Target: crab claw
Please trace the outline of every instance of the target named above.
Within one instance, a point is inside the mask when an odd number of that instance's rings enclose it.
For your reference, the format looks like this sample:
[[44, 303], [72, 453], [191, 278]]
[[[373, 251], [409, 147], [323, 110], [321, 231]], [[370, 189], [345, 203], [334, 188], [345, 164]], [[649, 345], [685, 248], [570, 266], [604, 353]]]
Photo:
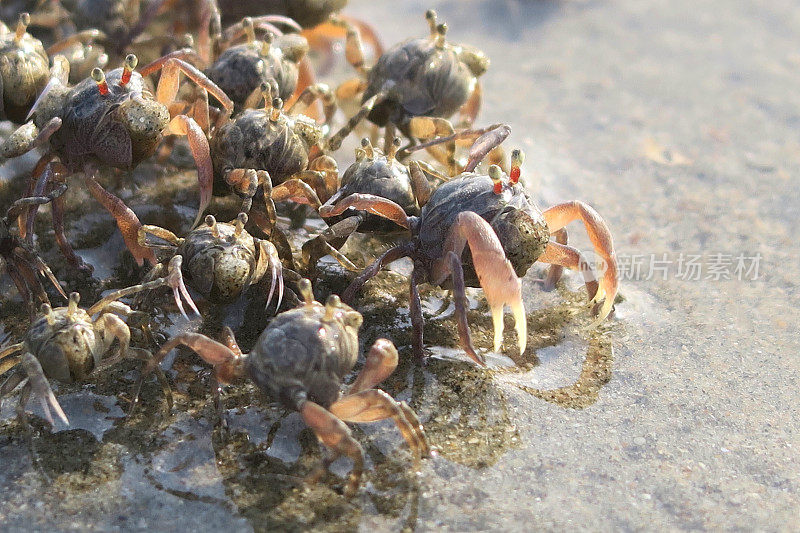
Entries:
[[31, 353], [25, 353], [22, 358], [21, 363], [28, 377], [32, 390], [38, 397], [46, 419], [53, 426], [54, 420], [50, 410], [52, 408], [65, 425], [69, 425], [69, 421], [54, 394], [45, 376], [40, 363]]
[[165, 279], [166, 284], [172, 288], [175, 301], [181, 313], [186, 320], [190, 320], [185, 311], [181, 299], [181, 295], [192, 310], [198, 317], [202, 316], [195, 305], [184, 283], [181, 271], [182, 263], [182, 256], [176, 255], [170, 261], [168, 267], [168, 273]]
[[260, 279], [266, 271], [267, 265], [270, 268], [271, 282], [267, 300], [265, 307], [270, 305], [276, 286], [278, 289], [278, 297], [276, 310], [280, 307], [284, 290], [283, 281], [282, 265], [276, 248], [270, 241], [262, 240], [258, 242], [259, 248], [259, 254], [254, 279]]

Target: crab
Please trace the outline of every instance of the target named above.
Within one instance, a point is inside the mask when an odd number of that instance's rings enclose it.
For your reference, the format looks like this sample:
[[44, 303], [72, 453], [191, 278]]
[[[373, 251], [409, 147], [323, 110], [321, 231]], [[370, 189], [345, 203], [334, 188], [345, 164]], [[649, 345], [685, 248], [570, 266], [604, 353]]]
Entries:
[[318, 438], [331, 452], [311, 478], [316, 481], [336, 458], [347, 455], [354, 463], [346, 490], [350, 496], [358, 489], [363, 470], [363, 451], [344, 422], [369, 422], [392, 418], [412, 451], [416, 462], [430, 452], [423, 429], [416, 415], [405, 402], [397, 402], [386, 393], [374, 387], [388, 377], [395, 370], [398, 360], [397, 350], [388, 339], [379, 339], [372, 345], [362, 370], [345, 395], [340, 394], [343, 381], [355, 364], [358, 356], [358, 332], [363, 320], [361, 314], [341, 302], [338, 296], [331, 295], [324, 306], [314, 300], [310, 281], [303, 278], [298, 283], [304, 302], [299, 307], [279, 314], [261, 334], [253, 350], [243, 355], [228, 328], [225, 333], [225, 345], [199, 333], [185, 332], [170, 339], [146, 366], [137, 385], [137, 393], [145, 375], [158, 367], [159, 362], [173, 349], [181, 345], [191, 348], [205, 361], [213, 365], [218, 382], [229, 383], [238, 378], [247, 377], [272, 399], [299, 413]]
[[[33, 119], [13, 132], [0, 148], [0, 157], [15, 157], [46, 144], [47, 150], [32, 177], [28, 192], [37, 195], [53, 186], [66, 175], [82, 172], [89, 191], [114, 217], [129, 249], [140, 266], [146, 260], [156, 264], [152, 251], [138, 245], [138, 229], [141, 225], [135, 214], [118, 198], [103, 188], [94, 178], [99, 165], [129, 170], [154, 153], [163, 133], [186, 135], [196, 163], [201, 193], [199, 218], [209, 201], [213, 173], [207, 139], [195, 120], [182, 114], [171, 117], [166, 106], [174, 95], [169, 88], [176, 86], [181, 71], [226, 104], [226, 109], [232, 109], [232, 105], [223, 92], [192, 66], [181, 63], [171, 63], [162, 76], [155, 99], [147, 88], [143, 78], [135, 69], [138, 59], [132, 53], [126, 57], [124, 66], [104, 74], [100, 68], [93, 69], [91, 77], [70, 88], [67, 84], [69, 65], [61, 55], [54, 58], [53, 77], [32, 110]], [[57, 239], [62, 252], [72, 265], [90, 270], [75, 254], [64, 235], [62, 198], [53, 201], [53, 221]], [[30, 210], [29, 219], [35, 215], [35, 210]]]
[[[618, 286], [617, 266], [611, 233], [602, 218], [591, 206], [579, 201], [562, 203], [542, 211], [531, 201], [519, 179], [524, 154], [518, 150], [512, 151], [510, 176], [506, 177], [498, 165], [490, 165], [488, 175], [473, 172], [480, 158], [488, 152], [487, 140], [494, 134], [488, 133], [474, 144], [472, 157], [465, 172], [438, 187], [423, 206], [419, 217], [408, 216], [400, 205], [388, 199], [366, 194], [355, 194], [320, 209], [320, 216], [327, 217], [338, 215], [350, 208], [368, 211], [386, 218], [411, 231], [412, 239], [388, 250], [355, 279], [342, 295], [344, 301], [351, 302], [361, 287], [385, 265], [402, 257], [409, 257], [415, 262], [410, 281], [411, 320], [414, 332], [413, 353], [423, 361], [423, 320], [418, 285], [425, 282], [453, 290], [460, 342], [467, 355], [477, 363], [484, 364], [484, 357], [476, 352], [472, 344], [467, 318], [466, 286], [482, 286], [491, 311], [494, 328], [494, 351], [500, 351], [503, 338], [503, 309], [509, 304], [514, 316], [520, 354], [526, 350], [527, 326], [520, 279], [535, 261], [582, 271], [589, 296], [595, 303], [603, 300], [593, 325], [600, 324], [611, 312]], [[581, 252], [574, 248], [551, 239], [551, 235], [564, 236], [560, 231], [573, 220], [582, 220], [597, 254], [604, 261], [605, 271], [599, 283]], [[472, 254], [463, 254], [466, 244]]]
[[[109, 367], [126, 358], [149, 360], [149, 352], [130, 348], [130, 329], [121, 317], [128, 317], [134, 313], [129, 306], [119, 301], [123, 297], [139, 292], [165, 286], [172, 288], [176, 302], [181, 305], [181, 296], [191, 302], [181, 277], [181, 258], [177, 255], [171, 262], [166, 276], [149, 282], [111, 292], [88, 309], [79, 309], [80, 295], [75, 292], [70, 294], [67, 306], [53, 309], [49, 304], [43, 304], [39, 315], [29, 328], [22, 342], [11, 345], [0, 351], [0, 367], [3, 373], [14, 367], [19, 366], [0, 386], [0, 400], [23, 383], [17, 410], [20, 421], [27, 425], [25, 407], [32, 393], [38, 397], [48, 423], [54, 424], [51, 408], [66, 425], [70, 424], [47, 380], [54, 380], [64, 383], [83, 382], [92, 374]], [[106, 356], [116, 338], [120, 347], [112, 356]], [[167, 395], [171, 398], [166, 380], [159, 370], [159, 377]]]
[[[372, 68], [365, 67], [361, 42], [357, 31], [348, 31], [346, 53], [349, 62], [361, 73], [363, 77], [344, 82], [336, 91], [337, 99], [345, 101], [355, 99], [360, 93], [362, 105], [345, 126], [328, 139], [329, 150], [337, 150], [344, 139], [365, 117], [378, 126], [388, 128], [385, 136], [387, 149], [396, 127], [413, 142], [455, 134], [455, 129], [448, 119], [459, 111], [463, 116], [462, 124], [469, 127], [477, 115], [480, 105], [481, 91], [478, 79], [488, 69], [489, 61], [483, 52], [465, 45], [456, 45], [446, 41], [447, 24], [438, 24], [436, 12], [429, 10], [426, 15], [430, 28], [430, 37], [408, 40], [398, 44], [383, 54]], [[445, 151], [431, 148], [431, 153], [451, 170], [456, 170], [454, 141], [446, 143]]]
[[[168, 230], [156, 226], [146, 225], [139, 229], [139, 244], [153, 248], [166, 248], [176, 257], [184, 257], [183, 271], [188, 284], [211, 302], [226, 304], [233, 301], [251, 285], [257, 283], [270, 271], [271, 284], [267, 302], [268, 307], [277, 285], [279, 308], [283, 292], [282, 265], [276, 248], [270, 241], [254, 238], [244, 229], [248, 218], [245, 213], [240, 213], [232, 223], [220, 223], [211, 215], [205, 216], [205, 224], [194, 229], [184, 238], [179, 238]], [[169, 246], [156, 245], [146, 242], [147, 233], [169, 242]], [[158, 275], [165, 266], [159, 263], [150, 275]]]
[[[66, 190], [65, 186], [53, 191], [50, 195], [37, 197], [29, 197], [18, 200], [7, 210], [5, 217], [0, 218], [0, 258], [4, 261], [7, 272], [14, 282], [23, 301], [27, 304], [32, 304], [32, 293], [42, 303], [50, 303], [37, 274], [47, 278], [61, 295], [66, 299], [67, 295], [50, 269], [30, 243], [11, 232], [12, 222], [21, 211], [34, 204], [39, 205], [51, 202]], [[33, 315], [35, 307], [31, 305], [30, 310]]]

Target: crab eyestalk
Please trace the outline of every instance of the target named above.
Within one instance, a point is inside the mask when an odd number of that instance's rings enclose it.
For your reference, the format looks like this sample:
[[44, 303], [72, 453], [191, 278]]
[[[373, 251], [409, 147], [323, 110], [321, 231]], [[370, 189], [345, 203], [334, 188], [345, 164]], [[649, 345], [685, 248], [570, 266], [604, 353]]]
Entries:
[[374, 158], [374, 150], [369, 139], [365, 137], [361, 141], [361, 145], [367, 158], [371, 160]]
[[22, 12], [19, 16], [14, 39], [16, 44], [20, 43], [27, 30], [27, 28], [30, 23], [30, 15], [26, 12]]
[[283, 100], [278, 97], [272, 100], [272, 107], [270, 119], [274, 122], [277, 122], [280, 116], [281, 111], [283, 107]]
[[272, 112], [272, 97], [271, 86], [265, 82], [260, 83], [260, 91], [262, 96], [264, 100], [264, 109], [267, 115], [267, 117], [271, 118]]
[[215, 217], [212, 215], [207, 215], [205, 218], [205, 223], [209, 228], [213, 237], [218, 239], [220, 235], [219, 230], [217, 226]]
[[103, 72], [100, 68], [95, 67], [91, 72], [91, 77], [96, 83], [99, 91], [101, 95], [107, 95], [109, 92], [109, 88], [106, 81], [105, 76]]
[[248, 215], [243, 212], [238, 214], [234, 227], [234, 236], [239, 237], [244, 230], [244, 228], [248, 220]]
[[249, 17], [245, 17], [242, 21], [242, 27], [245, 33], [247, 42], [250, 43], [254, 42], [256, 39], [255, 32], [252, 19]]
[[499, 166], [495, 165], [491, 165], [488, 170], [489, 176], [492, 179], [494, 186], [493, 190], [494, 194], [501, 194], [503, 186], [502, 180], [503, 176], [502, 171]]
[[302, 278], [298, 283], [298, 288], [300, 292], [306, 306], [312, 306], [315, 302], [311, 282], [306, 278]]
[[80, 301], [80, 294], [76, 292], [72, 292], [69, 296], [67, 312], [67, 317], [70, 318], [76, 313], [78, 309], [78, 305]]
[[517, 184], [519, 181], [521, 172], [520, 168], [524, 161], [525, 157], [524, 152], [519, 149], [514, 149], [511, 153], [511, 159], [510, 182], [512, 184]]
[[41, 305], [40, 310], [41, 313], [45, 318], [49, 325], [53, 325], [55, 321], [55, 317], [54, 317], [52, 312], [52, 308], [49, 304], [45, 303]]
[[437, 34], [435, 38], [435, 46], [440, 49], [442, 49], [445, 47], [446, 39], [446, 33], [448, 28], [446, 23], [441, 23], [436, 26], [436, 32]]
[[395, 157], [400, 147], [401, 141], [399, 137], [395, 137], [392, 142], [392, 143], [389, 147], [387, 152], [386, 157], [388, 161], [392, 161]]
[[336, 313], [341, 305], [341, 301], [338, 295], [330, 295], [326, 301], [325, 308], [325, 314], [323, 320], [328, 321], [332, 321], [335, 317]]
[[271, 47], [274, 37], [272, 33], [267, 33], [264, 37], [262, 43], [260, 54], [263, 58], [269, 56]]
[[430, 35], [432, 39], [435, 39], [437, 35], [437, 15], [436, 10], [430, 9], [425, 12], [425, 17], [428, 22], [430, 30]]
[[120, 86], [123, 87], [129, 83], [132, 75], [138, 63], [138, 59], [136, 55], [132, 54], [128, 54], [125, 58], [122, 75], [120, 81]]

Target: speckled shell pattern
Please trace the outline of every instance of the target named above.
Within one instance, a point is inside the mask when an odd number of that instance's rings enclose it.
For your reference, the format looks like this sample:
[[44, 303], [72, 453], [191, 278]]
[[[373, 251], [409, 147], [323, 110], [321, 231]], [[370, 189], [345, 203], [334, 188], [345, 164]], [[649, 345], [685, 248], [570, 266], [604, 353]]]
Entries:
[[239, 168], [265, 170], [270, 174], [273, 185], [280, 184], [294, 174], [306, 168], [308, 161], [309, 148], [305, 141], [293, 131], [291, 124], [282, 117], [278, 122], [271, 122], [264, 110], [246, 110], [236, 119], [226, 124], [211, 140], [211, 153], [215, 171], [215, 187], [225, 186], [225, 192], [230, 192], [224, 181], [225, 170]]
[[252, 279], [256, 264], [257, 256], [254, 239], [250, 234], [244, 231], [237, 238], [234, 234], [234, 226], [226, 223], [216, 223], [220, 237], [214, 237], [209, 227], [205, 225], [198, 227], [187, 236], [176, 252], [184, 258], [182, 269], [186, 281], [206, 298], [217, 303], [228, 303], [234, 300], [256, 280]]
[[[106, 73], [106, 79], [109, 89], [108, 95], [101, 95], [94, 80], [89, 78], [74, 86], [65, 96], [59, 115], [64, 123], [50, 138], [51, 148], [56, 152], [63, 163], [72, 171], [81, 171], [87, 161], [94, 161], [120, 169], [131, 169], [154, 152], [169, 120], [169, 114], [167, 108], [154, 100], [143, 96], [145, 90], [144, 79], [134, 71], [128, 84], [123, 87], [119, 85], [123, 69], [119, 68]], [[47, 117], [40, 117], [37, 122], [42, 122]]]
[[[219, 58], [206, 72], [207, 76], [223, 90], [234, 103], [237, 111], [242, 108], [248, 96], [264, 82], [269, 83], [274, 80], [277, 85], [280, 97], [285, 101], [294, 93], [297, 83], [298, 69], [296, 64], [284, 58], [280, 49], [273, 46], [267, 55], [261, 55], [262, 42], [254, 42], [231, 47], [221, 54]], [[258, 64], [263, 63], [263, 68], [259, 70]]]
[[[509, 260], [518, 276], [523, 276], [534, 262], [542, 255], [550, 237], [550, 233], [539, 208], [533, 204], [521, 184], [506, 189], [500, 194], [495, 194], [493, 181], [488, 176], [472, 173], [467, 173], [438, 187], [422, 210], [419, 226], [417, 255], [428, 267], [441, 256], [444, 243], [459, 213], [465, 211], [473, 211], [490, 223], [498, 237]], [[465, 281], [468, 286], [479, 286], [469, 253], [466, 249], [462, 256], [464, 267]]]
[[[343, 319], [338, 316], [331, 320], [323, 320], [326, 307], [315, 303], [313, 307], [305, 306], [279, 314], [261, 335], [247, 358], [247, 372], [256, 384], [272, 398], [279, 401], [287, 408], [299, 410], [305, 398], [327, 408], [339, 398], [342, 381], [354, 366], [358, 352], [357, 328], [346, 325]], [[349, 312], [353, 312], [349, 307], [341, 306]]]
[[39, 93], [47, 83], [49, 78], [49, 59], [40, 41], [26, 34], [19, 45], [14, 41], [14, 32], [11, 31], [0, 45], [0, 96], [2, 96], [2, 105], [0, 109], [0, 118], [10, 120], [17, 123], [24, 122], [28, 113]]
[[439, 50], [430, 37], [405, 41], [397, 45], [384, 54], [369, 73], [368, 86], [363, 96], [363, 102], [385, 89], [390, 89], [388, 98], [374, 107], [368, 117], [375, 125], [384, 126], [389, 120], [403, 129], [407, 120], [416, 116], [450, 117], [467, 101], [475, 79], [469, 69], [459, 58], [454, 48], [450, 44]]
[[[371, 194], [392, 200], [403, 208], [407, 215], [415, 216], [419, 214], [419, 209], [411, 187], [411, 180], [408, 168], [395, 160], [388, 160], [384, 155], [379, 155], [372, 160], [366, 158], [355, 162], [346, 169], [341, 178], [341, 185], [340, 189], [342, 198], [356, 193]], [[365, 214], [363, 222], [358, 226], [358, 231], [367, 231], [373, 233], [393, 233], [401, 229], [397, 224], [377, 215]], [[353, 215], [354, 211], [349, 210], [341, 215], [324, 219], [329, 224], [333, 224], [343, 219]]]
[[95, 332], [91, 317], [82, 309], [77, 309], [71, 318], [67, 318], [67, 308], [57, 308], [52, 311], [51, 319], [55, 322], [51, 325], [45, 316], [41, 316], [35, 320], [25, 336], [25, 346], [39, 361], [47, 377], [65, 383], [84, 381], [99, 362], [100, 354], [96, 354], [99, 335]]

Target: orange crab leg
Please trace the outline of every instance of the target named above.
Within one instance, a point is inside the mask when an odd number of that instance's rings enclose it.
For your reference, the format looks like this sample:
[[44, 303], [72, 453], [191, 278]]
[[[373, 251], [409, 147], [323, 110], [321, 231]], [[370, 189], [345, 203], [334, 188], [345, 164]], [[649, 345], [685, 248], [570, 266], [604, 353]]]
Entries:
[[396, 203], [388, 199], [369, 194], [353, 194], [342, 199], [334, 205], [326, 205], [321, 207], [319, 211], [320, 216], [325, 217], [335, 216], [341, 214], [349, 208], [365, 211], [385, 218], [394, 222], [405, 229], [410, 229], [410, 221], [403, 208]]
[[605, 297], [605, 299], [596, 319], [591, 326], [594, 327], [604, 320], [611, 312], [618, 289], [618, 270], [611, 232], [600, 215], [589, 205], [579, 201], [573, 201], [556, 205], [544, 211], [543, 215], [551, 233], [558, 230], [575, 220], [580, 220], [584, 223], [586, 230], [595, 250], [605, 263], [605, 271], [599, 283], [599, 287], [592, 300], [596, 302]]
[[195, 120], [185, 115], [178, 115], [171, 120], [168, 126], [168, 133], [186, 136], [196, 165], [200, 192], [200, 202], [197, 215], [192, 226], [197, 226], [211, 200], [213, 185], [213, 167], [208, 140], [200, 127]]

